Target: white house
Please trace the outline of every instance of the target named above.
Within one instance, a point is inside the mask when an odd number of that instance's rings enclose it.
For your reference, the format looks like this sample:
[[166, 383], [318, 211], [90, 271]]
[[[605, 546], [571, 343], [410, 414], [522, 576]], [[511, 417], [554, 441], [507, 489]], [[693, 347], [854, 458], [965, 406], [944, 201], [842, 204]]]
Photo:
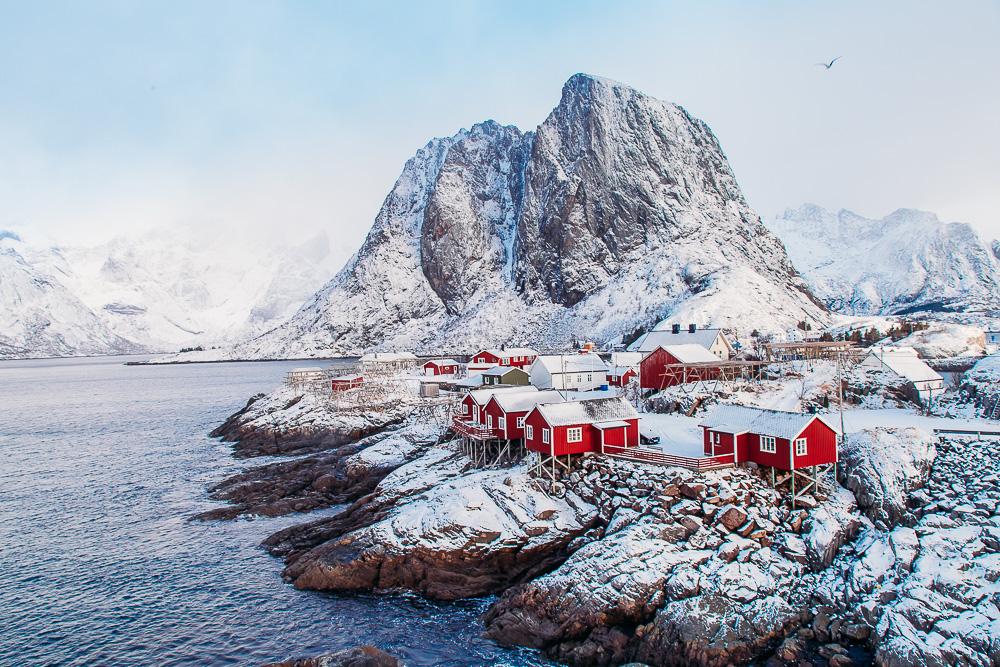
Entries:
[[735, 352], [734, 348], [720, 329], [705, 328], [699, 329], [694, 323], [684, 329], [675, 324], [669, 329], [648, 331], [627, 347], [629, 352], [638, 352], [646, 355], [661, 347], [692, 344], [700, 346], [708, 350], [718, 359], [727, 360], [731, 358]]
[[942, 376], [935, 371], [922, 360], [915, 349], [908, 347], [880, 347], [872, 347], [868, 355], [861, 361], [861, 366], [871, 368], [881, 368], [887, 370], [908, 381], [917, 401], [922, 404], [930, 402], [944, 391], [944, 381]]
[[592, 390], [608, 384], [608, 367], [599, 356], [591, 352], [573, 354], [559, 355], [542, 355], [537, 357], [530, 367], [529, 372], [532, 385], [544, 389], [571, 390]]
[[988, 330], [984, 332], [985, 336], [985, 343], [986, 351], [987, 355], [997, 353], [1000, 349], [1000, 330]]

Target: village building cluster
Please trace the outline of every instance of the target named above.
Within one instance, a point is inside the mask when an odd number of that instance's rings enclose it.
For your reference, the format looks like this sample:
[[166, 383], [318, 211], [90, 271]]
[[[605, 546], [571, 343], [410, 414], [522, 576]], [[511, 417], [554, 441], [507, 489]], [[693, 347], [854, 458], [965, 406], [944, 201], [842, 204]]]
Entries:
[[837, 359], [846, 356], [862, 366], [892, 372], [909, 384], [915, 402], [931, 402], [943, 389], [943, 380], [911, 348], [875, 347], [862, 353], [854, 341], [797, 341], [765, 345], [758, 356], [736, 354], [738, 349], [721, 330], [691, 325], [644, 333], [624, 349], [602, 356], [588, 343], [572, 353], [545, 354], [525, 346], [479, 349], [464, 362], [451, 357], [422, 359], [408, 352], [376, 352], [361, 357], [355, 370], [333, 376], [316, 367], [293, 369], [286, 381], [295, 386], [328, 386], [333, 395], [348, 395], [381, 378], [405, 375], [419, 384], [419, 396], [430, 399], [443, 395], [459, 397], [448, 429], [475, 465], [490, 465], [530, 458], [532, 471], [555, 484], [562, 471], [570, 470], [576, 456], [601, 455], [654, 464], [677, 465], [699, 470], [751, 464], [763, 470], [775, 487], [787, 486], [794, 501], [817, 489], [823, 475], [835, 470], [838, 459], [840, 428], [828, 416], [771, 410], [735, 405], [719, 405], [700, 422], [704, 440], [701, 456], [673, 454], [657, 436], [644, 434], [637, 399], [674, 387], [760, 377], [768, 366], [798, 360]]

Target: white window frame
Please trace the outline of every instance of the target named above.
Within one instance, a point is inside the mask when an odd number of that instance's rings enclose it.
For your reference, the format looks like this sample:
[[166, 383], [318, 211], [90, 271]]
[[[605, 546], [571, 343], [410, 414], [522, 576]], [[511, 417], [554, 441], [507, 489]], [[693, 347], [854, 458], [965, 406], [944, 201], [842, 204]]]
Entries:
[[480, 413], [479, 406], [474, 404], [473, 407], [473, 421], [477, 422], [477, 424], [480, 420]]
[[806, 438], [799, 438], [794, 441], [795, 449], [795, 456], [804, 456], [808, 454], [808, 446]]
[[773, 436], [762, 436], [759, 437], [759, 447], [761, 452], [774, 454], [776, 451], [776, 438]]
[[582, 442], [583, 431], [582, 427], [573, 427], [567, 429], [567, 443], [577, 443]]
[[519, 428], [524, 428], [525, 426], [525, 421], [526, 417], [525, 416], [521, 416], [516, 418], [516, 427]]
[[463, 412], [466, 416], [467, 415], [471, 414], [471, 410], [472, 406], [469, 404], [463, 404]]
[[491, 414], [487, 414], [487, 428], [492, 429], [493, 427], [493, 417]]
[[534, 439], [534, 431], [533, 426], [529, 424], [530, 425], [525, 425], [525, 435], [527, 439]]
[[548, 428], [542, 428], [542, 440], [543, 444], [551, 444], [551, 430]]

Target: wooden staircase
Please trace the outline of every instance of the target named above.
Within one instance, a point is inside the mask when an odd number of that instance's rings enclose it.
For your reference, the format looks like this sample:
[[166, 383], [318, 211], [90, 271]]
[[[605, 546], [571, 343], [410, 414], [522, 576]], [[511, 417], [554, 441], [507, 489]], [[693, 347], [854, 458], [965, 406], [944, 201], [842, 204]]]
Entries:
[[995, 420], [1000, 419], [1000, 393], [985, 402], [984, 407], [984, 418], [991, 420]]

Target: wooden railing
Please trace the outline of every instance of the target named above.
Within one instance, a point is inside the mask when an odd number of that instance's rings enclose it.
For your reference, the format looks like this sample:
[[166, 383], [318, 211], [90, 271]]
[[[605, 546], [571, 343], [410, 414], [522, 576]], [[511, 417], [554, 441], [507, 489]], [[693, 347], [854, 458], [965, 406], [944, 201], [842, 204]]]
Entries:
[[454, 416], [452, 423], [452, 430], [462, 436], [480, 440], [486, 440], [495, 438], [493, 430], [485, 426], [465, 420], [459, 416]]
[[698, 471], [702, 471], [728, 467], [734, 465], [734, 458], [732, 454], [709, 457], [690, 457], [668, 454], [661, 451], [642, 447], [625, 447], [605, 445], [603, 449], [604, 453], [611, 456], [641, 462], [663, 465], [683, 467]]

